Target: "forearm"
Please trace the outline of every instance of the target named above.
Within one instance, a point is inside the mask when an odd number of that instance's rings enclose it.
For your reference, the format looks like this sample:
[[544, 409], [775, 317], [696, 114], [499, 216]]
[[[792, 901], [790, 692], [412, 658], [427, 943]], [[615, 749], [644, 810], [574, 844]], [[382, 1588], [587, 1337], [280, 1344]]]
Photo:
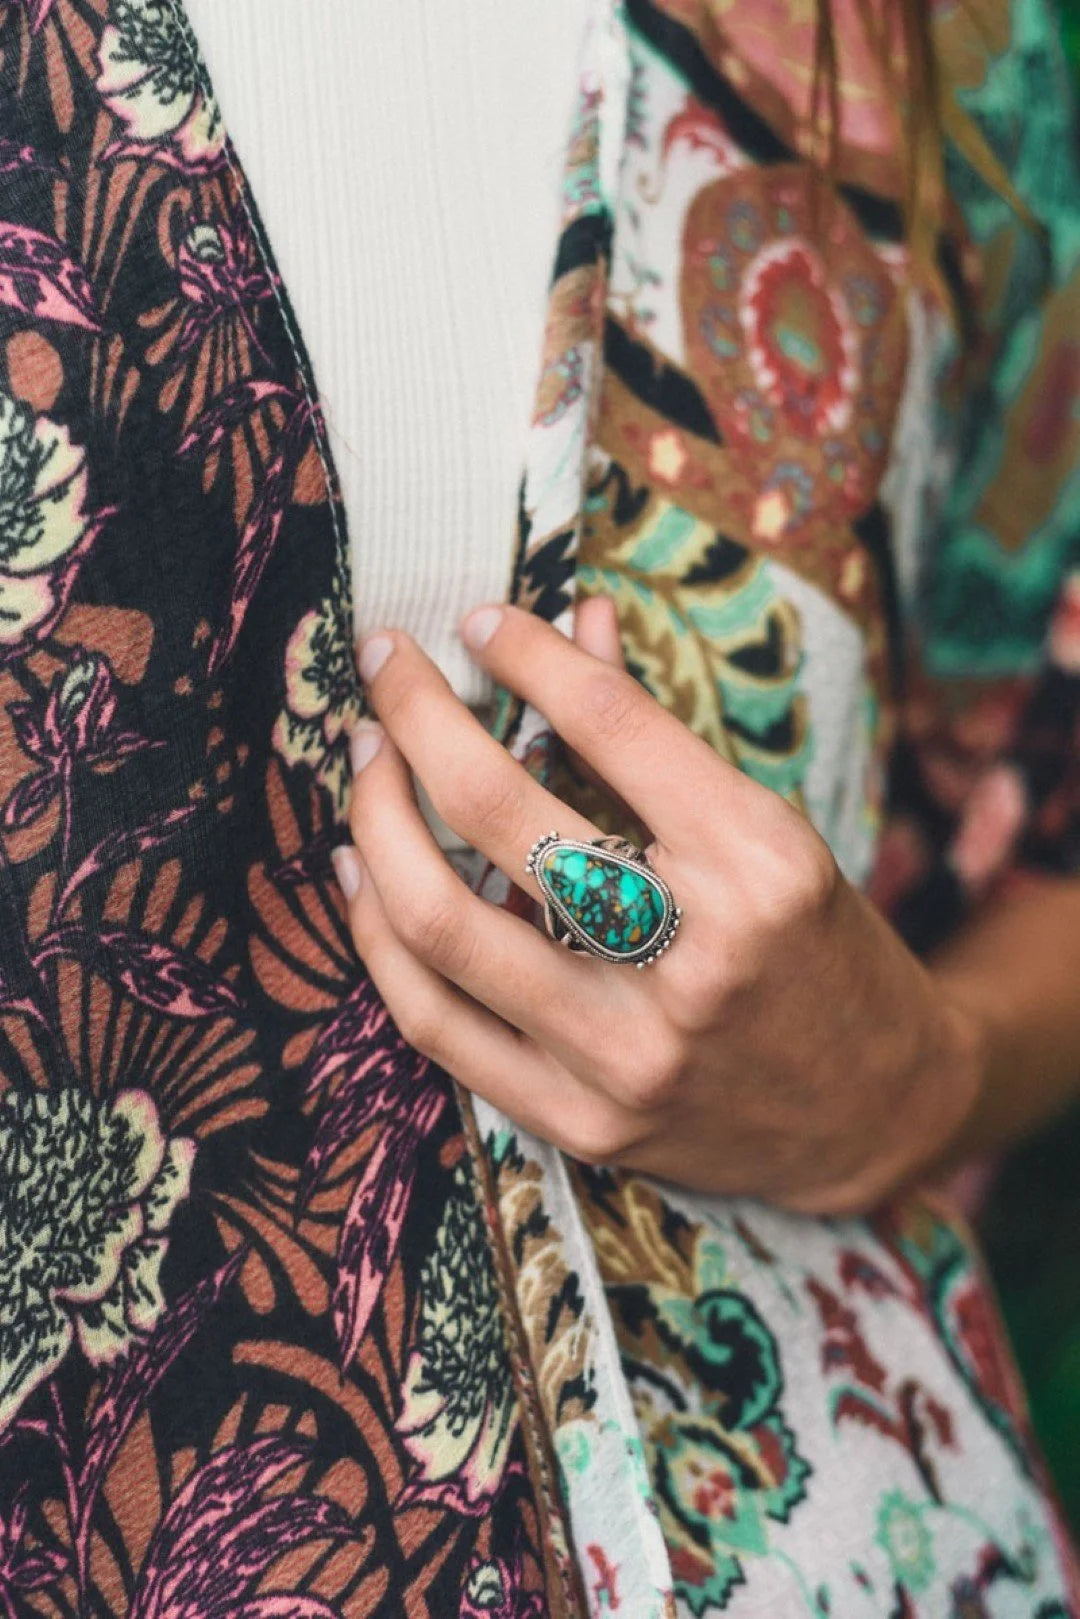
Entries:
[[973, 1015], [981, 1030], [982, 1080], [978, 1101], [948, 1154], [954, 1160], [997, 1150], [1049, 1121], [1080, 1093], [1080, 880], [1039, 879], [1024, 883], [990, 905], [930, 963], [933, 975], [950, 999]]

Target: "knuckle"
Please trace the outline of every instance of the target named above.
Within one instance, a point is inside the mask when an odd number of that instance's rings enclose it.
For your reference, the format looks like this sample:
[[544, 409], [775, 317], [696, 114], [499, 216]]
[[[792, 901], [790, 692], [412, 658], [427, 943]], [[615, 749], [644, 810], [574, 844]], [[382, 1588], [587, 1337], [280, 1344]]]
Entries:
[[682, 1088], [686, 1072], [685, 1057], [680, 1043], [662, 1039], [643, 1050], [639, 1048], [617, 1077], [615, 1088], [623, 1104], [642, 1111], [654, 1110], [674, 1101]]
[[443, 971], [459, 968], [465, 957], [467, 947], [459, 908], [451, 902], [449, 896], [439, 894], [401, 904], [395, 919], [395, 927], [401, 940], [413, 955]]
[[707, 956], [694, 957], [691, 963], [681, 962], [674, 957], [661, 985], [662, 1006], [669, 1021], [684, 1036], [700, 1034], [715, 1027], [722, 1017], [732, 988], [731, 971], [719, 947]]
[[606, 671], [595, 676], [587, 690], [583, 716], [584, 724], [593, 738], [605, 742], [629, 743], [640, 735], [647, 720], [645, 694], [632, 676], [618, 671]]
[[418, 1002], [415, 998], [393, 1015], [398, 1030], [406, 1044], [427, 1057], [437, 1059], [441, 1041], [442, 1021], [438, 1008], [434, 1004]]
[[[446, 805], [454, 823], [479, 846], [492, 839], [511, 840], [521, 831], [524, 818], [522, 795], [515, 766], [478, 774], [465, 783], [459, 783], [452, 802]], [[436, 804], [440, 814], [444, 814], [443, 806]]]
[[565, 1149], [571, 1157], [589, 1166], [618, 1165], [632, 1146], [632, 1140], [625, 1128], [615, 1118], [600, 1114], [573, 1121], [568, 1128]]
[[766, 907], [770, 919], [776, 926], [784, 928], [808, 921], [818, 921], [827, 911], [841, 882], [839, 869], [827, 845], [814, 833], [793, 841], [784, 852], [767, 890]]
[[816, 835], [806, 841], [793, 857], [791, 880], [797, 908], [800, 913], [816, 916], [825, 911], [831, 902], [839, 883], [839, 870], [827, 845]]

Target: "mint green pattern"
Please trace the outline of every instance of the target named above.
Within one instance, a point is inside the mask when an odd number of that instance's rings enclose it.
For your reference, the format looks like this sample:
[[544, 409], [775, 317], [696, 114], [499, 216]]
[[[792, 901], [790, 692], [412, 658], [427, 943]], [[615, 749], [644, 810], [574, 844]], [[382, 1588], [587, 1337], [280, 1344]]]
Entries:
[[[923, 605], [924, 654], [928, 666], [937, 676], [995, 678], [1036, 673], [1042, 664], [1047, 626], [1065, 573], [1077, 556], [1080, 531], [1080, 466], [1061, 478], [1051, 507], [1025, 528], [1020, 546], [1007, 544], [996, 520], [1012, 500], [995, 486], [1006, 466], [1039, 454], [1024, 438], [1018, 441], [1014, 418], [1025, 388], [1040, 371], [1048, 302], [1074, 279], [1080, 254], [1080, 178], [1072, 100], [1048, 0], [1016, 0], [1011, 9], [1012, 37], [1008, 51], [990, 60], [983, 84], [958, 93], [958, 100], [1004, 166], [1023, 201], [1047, 232], [1044, 240], [1019, 222], [1011, 206], [961, 157], [947, 149], [947, 183], [975, 243], [983, 253], [1012, 253], [992, 332], [978, 333], [993, 358], [981, 376], [971, 376], [958, 417], [941, 405], [937, 441], [955, 446], [958, 458], [939, 519], [937, 551], [925, 581]], [[957, 357], [956, 350], [939, 358], [943, 374]], [[1056, 476], [1049, 464], [1043, 478]]]
[[646, 950], [661, 934], [667, 915], [667, 904], [660, 886], [644, 868], [634, 868], [599, 853], [557, 846], [546, 854], [536, 874], [544, 891], [551, 897], [559, 911], [590, 939], [616, 954], [634, 957]]

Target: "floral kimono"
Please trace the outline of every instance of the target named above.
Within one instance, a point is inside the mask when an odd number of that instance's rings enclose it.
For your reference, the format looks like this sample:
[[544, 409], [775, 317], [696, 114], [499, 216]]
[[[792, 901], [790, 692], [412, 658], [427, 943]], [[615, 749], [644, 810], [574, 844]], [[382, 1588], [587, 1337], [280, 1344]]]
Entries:
[[[402, 1042], [354, 955], [329, 860], [348, 805], [346, 733], [364, 705], [353, 664], [346, 529], [311, 366], [179, 0], [0, 0], [0, 1614], [58, 1619], [583, 1619], [587, 1616], [1062, 1616], [1079, 1613], [1077, 1585], [976, 1252], [944, 1204], [916, 1195], [867, 1220], [809, 1221], [570, 1163], [458, 1089]], [[1080, 865], [1075, 734], [1080, 666], [1080, 326], [1080, 201], [1067, 99], [1045, 0], [933, 7], [955, 132], [936, 288], [909, 277], [890, 103], [870, 52], [844, 36], [837, 189], [808, 152], [799, 114], [814, 9], [792, 0], [596, 0], [587, 38], [516, 537], [515, 599], [564, 624], [576, 590], [616, 598], [630, 666], [651, 691], [729, 760], [805, 809], [853, 882], [869, 887], [920, 947], [1009, 873]], [[609, 827], [609, 810], [568, 773], [538, 715], [505, 697], [494, 723], [517, 757]], [[488, 872], [484, 892], [517, 905], [522, 896]]]

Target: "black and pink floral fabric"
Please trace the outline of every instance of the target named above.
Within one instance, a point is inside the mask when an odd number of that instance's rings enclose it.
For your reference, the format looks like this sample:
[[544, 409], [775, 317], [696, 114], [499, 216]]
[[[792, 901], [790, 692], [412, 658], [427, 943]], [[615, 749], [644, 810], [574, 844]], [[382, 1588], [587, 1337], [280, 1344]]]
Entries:
[[[348, 805], [347, 736], [364, 703], [354, 670], [345, 522], [302, 339], [179, 0], [0, 0], [0, 1614], [51, 1619], [527, 1619], [744, 1614], [1064, 1616], [1076, 1610], [1076, 1574], [1027, 1432], [1022, 1401], [972, 1244], [948, 1208], [918, 1197], [870, 1222], [804, 1222], [574, 1166], [468, 1097], [403, 1043], [355, 958], [328, 860]], [[946, 62], [1020, 188], [1050, 215], [1056, 258], [1048, 268], [999, 200], [958, 168], [956, 230], [941, 259], [979, 330], [964, 335], [943, 304], [911, 295], [885, 111], [866, 56], [854, 53], [831, 255], [813, 237], [822, 177], [797, 137], [804, 6], [769, 0], [767, 53], [757, 7], [687, 0], [597, 0], [587, 36], [518, 531], [513, 590], [518, 600], [562, 624], [577, 590], [617, 599], [631, 666], [653, 692], [730, 759], [801, 806], [915, 938], [1008, 872], [1076, 868], [1076, 373], [1068, 370], [1079, 190], [1042, 184], [1067, 116], [1041, 0], [1016, 0], [974, 35], [956, 7], [934, 8]], [[518, 756], [607, 824], [615, 812], [566, 772], [541, 717], [503, 697], [496, 729]], [[1023, 140], [1001, 110], [1020, 83], [1034, 112]], [[993, 426], [973, 448], [973, 401]], [[520, 903], [489, 871], [491, 898]]]

